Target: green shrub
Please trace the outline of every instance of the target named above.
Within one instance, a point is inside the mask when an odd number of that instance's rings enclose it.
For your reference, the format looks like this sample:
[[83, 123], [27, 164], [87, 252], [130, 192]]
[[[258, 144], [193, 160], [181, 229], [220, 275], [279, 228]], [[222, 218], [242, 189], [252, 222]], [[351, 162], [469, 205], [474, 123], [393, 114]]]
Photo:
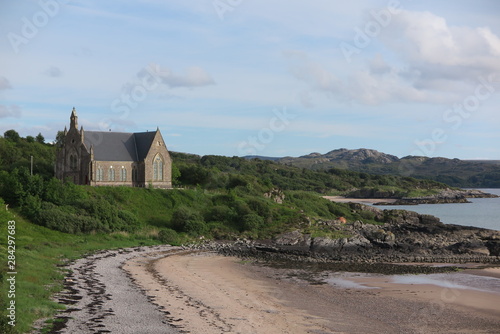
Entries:
[[137, 216], [130, 212], [125, 210], [119, 210], [118, 213], [118, 217], [121, 221], [119, 225], [119, 230], [121, 230], [131, 232], [136, 231], [141, 225], [140, 221], [138, 220]]
[[256, 198], [248, 198], [246, 202], [250, 209], [259, 215], [259, 216], [267, 218], [271, 215], [270, 203], [264, 199]]
[[208, 233], [215, 239], [218, 240], [233, 240], [235, 239], [237, 235], [237, 231], [234, 230], [230, 227], [220, 222], [211, 222], [207, 224]]
[[191, 219], [187, 221], [184, 228], [184, 232], [185, 232], [193, 236], [204, 235], [207, 231], [207, 227], [200, 215], [199, 219]]
[[50, 203], [44, 202], [36, 218], [36, 223], [42, 226], [62, 232], [74, 234], [96, 232], [111, 232], [108, 226], [102, 223], [94, 217], [79, 215], [65, 211], [64, 208], [58, 207]]
[[227, 187], [229, 189], [235, 188], [240, 186], [243, 187], [247, 186], [249, 183], [243, 176], [239, 175], [231, 175], [228, 182]]
[[204, 216], [206, 221], [219, 222], [230, 222], [234, 220], [236, 218], [237, 214], [234, 209], [231, 208], [225, 205], [216, 205], [208, 209]]
[[263, 226], [264, 224], [264, 219], [258, 215], [254, 213], [251, 213], [244, 216], [241, 222], [241, 227], [243, 231], [251, 231], [256, 230]]
[[178, 233], [174, 230], [170, 229], [166, 228], [168, 229], [163, 229], [159, 231], [158, 235], [158, 239], [162, 242], [167, 244], [176, 245], [179, 243], [179, 237]]
[[175, 230], [188, 233], [192, 235], [198, 235], [203, 234], [206, 230], [206, 225], [202, 216], [197, 212], [184, 206], [180, 206], [172, 215], [171, 225]]

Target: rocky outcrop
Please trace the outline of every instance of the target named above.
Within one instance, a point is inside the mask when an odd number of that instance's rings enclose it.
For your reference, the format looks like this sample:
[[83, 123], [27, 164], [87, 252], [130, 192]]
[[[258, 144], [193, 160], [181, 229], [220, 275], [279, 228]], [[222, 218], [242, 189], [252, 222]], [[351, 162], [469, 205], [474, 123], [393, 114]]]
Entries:
[[394, 202], [379, 202], [374, 205], [407, 205], [430, 204], [460, 203], [470, 203], [466, 198], [495, 198], [500, 196], [492, 194], [486, 193], [479, 190], [458, 190], [446, 189], [437, 194], [433, 195], [426, 196], [420, 197], [404, 197]]
[[282, 204], [285, 198], [285, 194], [284, 193], [281, 189], [277, 188], [273, 188], [268, 192], [264, 193], [264, 197], [268, 198], [279, 204]]
[[373, 263], [374, 262], [429, 262], [460, 263], [467, 262], [500, 263], [500, 231], [464, 226], [444, 224], [436, 217], [403, 210], [378, 210], [376, 214], [383, 214], [385, 223], [380, 225], [368, 224], [358, 221], [343, 224], [335, 221], [322, 222], [321, 226], [332, 231], [332, 235], [342, 235], [342, 238], [314, 237], [300, 230], [296, 230], [280, 234], [272, 240], [262, 241], [241, 241], [223, 247], [223, 253], [235, 255], [244, 254], [266, 258], [288, 256], [319, 260]]

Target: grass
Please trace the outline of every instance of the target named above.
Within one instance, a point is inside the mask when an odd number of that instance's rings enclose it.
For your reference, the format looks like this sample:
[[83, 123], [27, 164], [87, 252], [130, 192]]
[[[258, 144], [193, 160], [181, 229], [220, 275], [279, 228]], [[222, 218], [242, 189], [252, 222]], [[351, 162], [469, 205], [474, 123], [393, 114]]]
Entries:
[[407, 194], [406, 197], [422, 197], [429, 196], [433, 195], [438, 194], [443, 190], [441, 189], [412, 189], [414, 190], [410, 190]]
[[169, 223], [171, 219], [173, 211], [181, 205], [188, 204], [196, 209], [204, 207], [210, 198], [204, 194], [203, 190], [187, 190], [175, 189], [169, 190], [142, 188], [118, 187], [85, 187], [90, 196], [101, 196], [107, 199], [112, 199], [122, 208], [135, 214], [144, 225], [152, 225], [161, 228], [166, 227], [170, 227]]
[[[7, 212], [1, 207], [0, 216], [1, 235], [6, 237], [7, 233], [6, 225], [8, 221], [15, 220], [16, 224], [16, 281], [15, 301], [16, 305], [16, 326], [13, 328], [5, 323], [5, 305], [7, 301], [8, 287], [3, 276], [0, 285], [0, 289], [2, 304], [2, 317], [0, 321], [0, 333], [24, 333], [30, 331], [35, 320], [42, 318], [50, 318], [62, 307], [50, 299], [52, 295], [62, 289], [62, 284], [65, 273], [60, 266], [70, 261], [81, 257], [96, 250], [158, 244], [158, 242], [149, 236], [147, 230], [134, 235], [123, 233], [118, 233], [103, 235], [72, 235], [55, 231], [30, 223], [12, 211]], [[2, 277], [7, 271], [7, 250], [5, 237], [0, 244], [1, 268]]]

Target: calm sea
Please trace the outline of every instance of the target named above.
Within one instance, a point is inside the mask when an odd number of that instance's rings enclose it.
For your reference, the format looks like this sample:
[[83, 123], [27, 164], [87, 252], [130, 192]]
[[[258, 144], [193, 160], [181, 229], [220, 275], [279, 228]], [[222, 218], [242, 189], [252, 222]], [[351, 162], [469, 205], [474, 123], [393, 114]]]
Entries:
[[[378, 206], [382, 209], [401, 209], [413, 211], [423, 214], [429, 214], [440, 218], [443, 223], [479, 227], [497, 230], [500, 230], [500, 198], [482, 198], [474, 199], [468, 199], [473, 203], [453, 204], [424, 204], [413, 206]], [[500, 189], [479, 189], [485, 192], [500, 195]]]

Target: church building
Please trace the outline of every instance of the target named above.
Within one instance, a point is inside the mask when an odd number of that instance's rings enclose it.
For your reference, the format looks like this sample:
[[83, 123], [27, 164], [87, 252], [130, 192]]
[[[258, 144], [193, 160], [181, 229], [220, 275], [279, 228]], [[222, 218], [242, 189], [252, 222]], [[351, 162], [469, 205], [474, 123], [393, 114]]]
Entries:
[[131, 133], [98, 131], [84, 131], [83, 126], [78, 130], [78, 117], [74, 107], [70, 117], [70, 127], [68, 131], [65, 127], [62, 146], [57, 153], [56, 166], [56, 177], [62, 180], [68, 179], [76, 184], [96, 186], [121, 186], [167, 188], [172, 188], [171, 175], [172, 160], [159, 130], [148, 132]]

